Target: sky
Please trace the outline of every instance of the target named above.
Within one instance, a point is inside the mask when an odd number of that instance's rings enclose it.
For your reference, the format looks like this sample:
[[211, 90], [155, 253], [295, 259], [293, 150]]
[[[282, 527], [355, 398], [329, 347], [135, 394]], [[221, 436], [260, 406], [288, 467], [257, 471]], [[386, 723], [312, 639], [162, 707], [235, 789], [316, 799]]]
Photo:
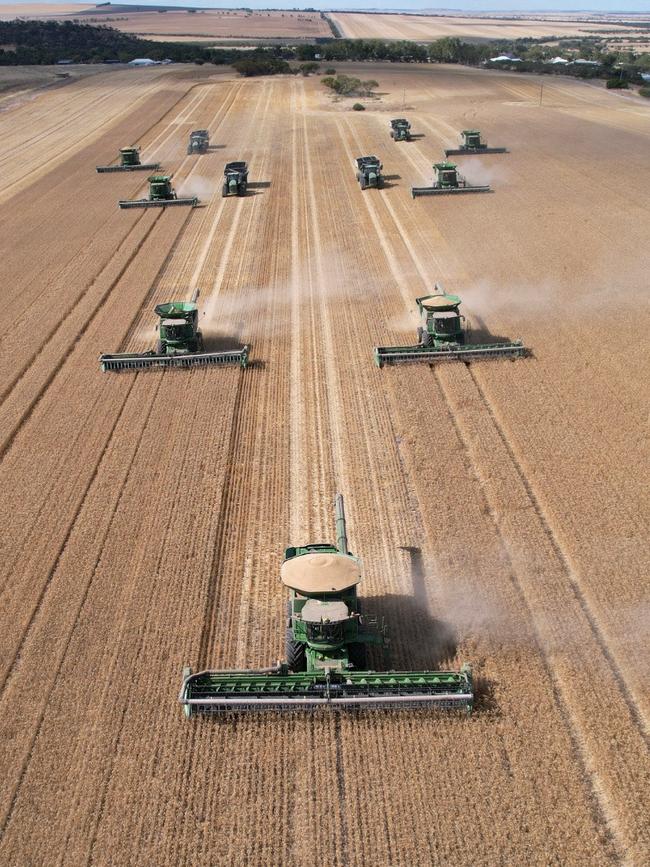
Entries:
[[[158, 5], [181, 6], [192, 6], [210, 8], [310, 8], [345, 10], [357, 9], [394, 11], [399, 10], [429, 11], [444, 14], [444, 11], [482, 12], [489, 11], [528, 12], [547, 11], [551, 12], [574, 11], [615, 12], [645, 12], [650, 14], [650, 0], [533, 0], [529, 2], [522, 0], [445, 0], [444, 5], [437, 7], [432, 5], [431, 0], [341, 0], [319, 0], [299, 2], [292, 0], [231, 0], [198, 0], [194, 3], [190, 0], [158, 0]], [[156, 5], [156, 0], [133, 0], [140, 5]], [[35, 0], [13, 0], [13, 3], [29, 3]], [[57, 2], [57, 0], [38, 0], [38, 2]], [[120, 0], [113, 0], [116, 4]]]

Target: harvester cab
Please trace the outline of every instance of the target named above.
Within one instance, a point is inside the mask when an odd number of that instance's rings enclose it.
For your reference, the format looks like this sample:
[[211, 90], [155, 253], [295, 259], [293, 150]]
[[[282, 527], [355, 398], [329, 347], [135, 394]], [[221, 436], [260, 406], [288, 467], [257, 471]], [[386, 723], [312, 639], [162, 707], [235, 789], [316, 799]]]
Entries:
[[248, 167], [246, 161], [234, 161], [226, 164], [224, 170], [224, 181], [222, 189], [222, 196], [225, 197], [232, 195], [241, 196], [245, 196], [248, 184]]
[[203, 351], [203, 338], [198, 326], [198, 305], [194, 297], [191, 302], [172, 302], [155, 305], [154, 312], [160, 319], [159, 328], [159, 337], [157, 345], [157, 354], [169, 356], [190, 354]]
[[472, 185], [458, 172], [457, 167], [453, 162], [445, 161], [433, 165], [434, 175], [434, 181], [432, 187], [413, 187], [411, 191], [413, 197], [425, 195], [446, 194], [490, 192], [490, 185]]
[[364, 708], [436, 708], [471, 712], [473, 700], [471, 669], [465, 665], [458, 671], [366, 671], [366, 647], [374, 644], [387, 651], [386, 631], [382, 621], [361, 614], [357, 588], [362, 578], [361, 562], [348, 549], [343, 497], [336, 495], [337, 543], [287, 547], [279, 576], [290, 595], [287, 611], [286, 638], [287, 661], [260, 671], [208, 670], [193, 673], [189, 667], [184, 667], [179, 699], [188, 718], [195, 713], [243, 712], [261, 710], [310, 710], [324, 706], [337, 710], [356, 710]]
[[488, 147], [487, 142], [481, 140], [481, 134], [479, 130], [471, 129], [473, 130], [462, 130], [460, 138], [460, 147], [445, 150], [445, 156], [456, 155], [488, 154], [507, 153], [507, 148], [503, 147]]
[[194, 197], [178, 198], [178, 197], [171, 183], [171, 175], [164, 175], [153, 175], [148, 178], [149, 188], [149, 193], [148, 198], [136, 200], [127, 200], [119, 201], [119, 205], [120, 209], [137, 208], [165, 207], [170, 206], [188, 206], [195, 207], [198, 203], [198, 198]]
[[210, 139], [208, 130], [193, 130], [190, 134], [187, 150], [187, 155], [198, 154], [204, 154], [208, 152]]
[[521, 340], [488, 344], [475, 344], [467, 343], [467, 330], [465, 326], [465, 318], [459, 311], [461, 300], [459, 296], [445, 293], [437, 283], [435, 284], [436, 294], [416, 298], [421, 323], [417, 330], [418, 344], [410, 346], [376, 347], [374, 351], [375, 361], [380, 368], [386, 363], [456, 361], [467, 362], [492, 358], [515, 358], [525, 356], [527, 351]]
[[139, 353], [101, 354], [100, 361], [102, 371], [140, 370], [155, 367], [181, 367], [235, 364], [245, 368], [248, 362], [248, 346], [244, 346], [241, 350], [205, 353], [202, 334], [199, 328], [199, 315], [197, 302], [199, 294], [198, 288], [193, 294], [190, 301], [174, 301], [156, 305], [154, 312], [159, 317], [158, 338], [155, 351]]
[[153, 163], [143, 164], [140, 160], [140, 150], [136, 147], [125, 147], [120, 149], [120, 164], [111, 166], [97, 166], [95, 170], [99, 173], [108, 173], [143, 170], [156, 170], [160, 167], [158, 163]]
[[390, 120], [391, 129], [390, 136], [396, 141], [409, 141], [411, 137], [410, 131], [411, 125], [406, 118], [399, 118]]
[[356, 158], [356, 177], [360, 184], [362, 190], [369, 188], [383, 188], [383, 178], [381, 171], [383, 167], [379, 159], [375, 156], [368, 156]]

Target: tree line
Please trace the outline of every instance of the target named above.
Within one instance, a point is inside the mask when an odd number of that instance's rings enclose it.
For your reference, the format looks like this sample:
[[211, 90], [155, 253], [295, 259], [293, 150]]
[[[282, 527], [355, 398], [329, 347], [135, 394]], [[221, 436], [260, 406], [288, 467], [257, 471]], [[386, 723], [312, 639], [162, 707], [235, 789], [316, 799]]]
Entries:
[[[465, 42], [455, 37], [445, 37], [425, 44], [402, 40], [388, 41], [377, 39], [335, 39], [308, 44], [261, 47], [252, 51], [235, 48], [208, 48], [198, 44], [146, 40], [107, 26], [95, 26], [76, 22], [34, 21], [15, 20], [0, 22], [0, 65], [53, 64], [63, 59], [79, 63], [127, 62], [137, 57], [174, 61], [231, 65], [244, 76], [299, 72], [305, 73], [304, 64], [309, 62], [376, 61], [481, 65], [496, 55], [510, 53], [522, 59], [516, 63], [503, 62], [502, 66], [521, 72], [570, 75], [585, 78], [605, 78], [614, 86], [625, 86], [629, 82], [642, 83], [640, 72], [650, 71], [650, 53], [637, 55], [629, 51], [606, 51], [597, 39], [563, 40], [560, 45], [549, 46], [537, 39], [502, 40], [478, 43]], [[554, 65], [545, 62], [559, 52], [592, 60], [599, 64]], [[302, 63], [302, 67], [290, 66], [291, 61]]]

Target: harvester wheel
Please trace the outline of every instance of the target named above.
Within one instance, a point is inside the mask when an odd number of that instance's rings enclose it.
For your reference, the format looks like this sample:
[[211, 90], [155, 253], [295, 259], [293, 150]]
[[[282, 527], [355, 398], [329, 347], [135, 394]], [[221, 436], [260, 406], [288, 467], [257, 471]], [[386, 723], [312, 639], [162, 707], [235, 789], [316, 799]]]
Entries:
[[381, 176], [377, 178], [377, 183], [376, 185], [378, 189], [382, 189], [384, 186], [384, 180]]
[[204, 343], [202, 334], [199, 330], [196, 335], [197, 341], [197, 352], [202, 353], [204, 350]]
[[242, 197], [246, 195], [247, 191], [247, 184], [248, 183], [244, 182], [239, 185], [238, 191], [238, 195]]
[[164, 341], [158, 340], [156, 344], [156, 354], [159, 355], [165, 355], [165, 345]]
[[367, 187], [367, 183], [366, 178], [362, 176], [360, 179], [360, 184], [361, 190], [365, 190]]
[[288, 628], [286, 638], [286, 656], [289, 669], [293, 672], [297, 673], [306, 671], [306, 646], [304, 643], [297, 641], [293, 638], [293, 630]]
[[348, 658], [350, 662], [355, 670], [365, 670], [367, 665], [366, 658], [366, 645], [360, 641], [349, 645], [348, 648]]
[[224, 183], [222, 187], [222, 197], [227, 197], [228, 193], [228, 184], [226, 183]]
[[[186, 718], [191, 718], [193, 711], [192, 705], [186, 704], [183, 707], [183, 711]], [[190, 666], [184, 666], [182, 672], [182, 676], [183, 680], [184, 680], [191, 675], [192, 671]]]

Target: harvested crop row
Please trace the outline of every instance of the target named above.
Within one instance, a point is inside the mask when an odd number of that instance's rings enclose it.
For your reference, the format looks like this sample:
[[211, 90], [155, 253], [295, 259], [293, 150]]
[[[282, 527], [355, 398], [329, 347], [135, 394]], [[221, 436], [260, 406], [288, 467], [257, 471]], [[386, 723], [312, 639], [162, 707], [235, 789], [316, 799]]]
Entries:
[[[358, 481], [353, 486], [355, 504], [361, 502], [360, 514], [364, 519], [360, 522], [354, 519], [354, 535], [356, 549], [363, 554], [366, 565], [367, 578], [364, 584], [365, 594], [383, 594], [374, 601], [380, 612], [390, 617], [392, 631], [396, 633], [398, 644], [397, 650], [403, 654], [398, 662], [408, 667], [413, 663], [417, 644], [405, 642], [400, 648], [399, 644], [404, 641], [403, 630], [415, 621], [413, 608], [407, 604], [414, 589], [406, 575], [404, 559], [400, 562], [396, 555], [399, 544], [412, 544], [418, 540], [413, 534], [413, 529], [404, 528], [400, 530], [400, 516], [408, 513], [402, 501], [398, 508], [394, 505], [397, 492], [405, 483], [389, 485], [386, 476], [387, 470], [386, 453], [387, 438], [383, 435], [382, 464], [381, 476], [386, 479], [385, 490], [387, 494], [381, 494], [379, 503], [371, 499], [364, 502], [367, 486], [360, 479], [376, 477], [378, 470], [373, 465], [374, 457], [363, 458], [364, 452], [354, 451], [353, 443], [349, 443], [344, 453], [352, 455], [348, 471], [354, 466], [354, 475], [359, 474]], [[382, 309], [382, 285], [386, 285], [385, 273], [375, 255], [370, 259], [361, 252], [355, 251], [355, 265], [347, 269], [349, 288], [345, 305], [332, 305], [333, 310], [357, 311], [356, 319], [352, 315], [347, 323], [338, 315], [339, 323], [333, 331], [339, 344], [338, 353], [346, 352], [346, 358], [354, 357], [354, 364], [349, 360], [346, 369], [346, 380], [350, 383], [355, 381], [357, 377], [371, 376], [376, 382], [377, 373], [373, 371], [365, 360], [371, 340], [370, 334], [364, 335], [365, 327], [359, 312], [366, 304], [367, 297], [363, 285], [359, 288], [355, 274], [363, 274], [375, 288], [376, 298], [373, 309]], [[335, 226], [341, 234], [336, 240], [327, 237], [323, 238], [323, 248], [328, 249], [345, 249], [345, 238], [355, 231], [351, 226], [347, 227], [343, 214], [354, 213], [353, 195], [360, 195], [359, 191], [353, 188], [349, 195], [349, 201], [341, 200], [341, 189], [348, 189], [344, 183], [343, 175], [348, 164], [341, 154], [338, 161], [341, 166], [341, 177], [332, 179], [332, 188], [339, 191], [338, 198], [334, 198], [331, 207], [336, 209], [337, 218], [325, 221], [329, 229]], [[360, 410], [354, 414], [354, 422], [360, 422], [364, 428], [374, 416], [382, 398], [378, 383], [372, 387], [368, 381], [354, 389], [354, 405]], [[473, 749], [480, 747], [481, 751], [490, 750], [490, 739], [484, 730], [480, 734], [475, 730], [464, 731], [462, 723], [460, 727], [454, 727], [454, 738], [462, 737], [464, 745], [464, 753], [469, 768], [479, 760], [477, 755], [472, 763]], [[453, 823], [459, 807], [454, 798], [440, 799], [436, 796], [439, 823], [444, 825], [445, 819]], [[518, 796], [505, 774], [501, 782], [504, 801], [504, 820], [509, 813], [513, 817]], [[464, 785], [459, 780], [459, 770], [456, 766], [453, 771], [445, 772], [445, 762], [441, 757], [437, 757], [436, 774], [431, 776], [439, 785], [439, 780], [448, 776], [454, 778], [461, 792]], [[412, 728], [409, 739], [410, 749], [428, 727], [425, 720], [416, 718], [411, 722]], [[431, 794], [425, 794], [428, 776], [423, 771], [425, 766], [421, 765], [417, 783], [423, 787], [422, 796], [424, 803], [431, 799]], [[548, 767], [546, 771], [561, 790], [566, 784], [565, 772], [557, 775]], [[582, 812], [586, 835], [589, 824], [587, 803], [582, 795]], [[519, 698], [525, 705], [525, 679], [518, 676], [517, 681], [520, 691]], [[391, 823], [388, 838], [384, 840], [383, 846], [390, 847], [390, 840], [400, 833]], [[391, 517], [388, 523], [390, 530], [383, 526], [379, 534], [373, 521], [381, 526], [383, 518], [387, 515]], [[363, 406], [364, 395], [372, 395], [374, 405], [372, 409]], [[448, 538], [432, 540], [430, 536], [428, 543], [436, 546], [448, 544]], [[546, 712], [550, 721], [557, 715], [550, 700]], [[391, 791], [400, 789], [400, 774], [392, 780]], [[539, 683], [534, 680], [530, 682], [530, 689], [539, 695]], [[418, 840], [417, 845], [421, 848], [430, 844], [425, 837]], [[428, 581], [424, 588], [425, 596], [433, 592], [435, 598], [435, 589], [428, 586]], [[364, 761], [361, 777], [367, 780], [368, 766]], [[357, 742], [350, 731], [350, 739], [344, 738], [343, 745]], [[480, 844], [484, 852], [491, 843], [481, 838]], [[420, 635], [431, 635], [431, 621]], [[353, 786], [360, 775], [351, 774], [349, 786]], [[568, 762], [570, 755], [570, 744], [565, 745], [565, 756]], [[365, 313], [374, 327], [374, 316], [372, 311]], [[439, 460], [445, 463], [445, 449], [439, 451]], [[534, 807], [534, 798], [529, 808], [534, 811], [542, 808], [541, 804]], [[496, 742], [493, 747], [497, 756], [502, 748]], [[316, 147], [315, 163], [320, 166], [324, 160], [318, 160], [318, 151]], [[400, 583], [406, 592], [404, 598], [399, 596]], [[510, 807], [506, 807], [508, 792], [513, 799]], [[375, 794], [365, 799], [365, 803], [374, 803]], [[377, 245], [365, 245], [363, 249], [371, 249], [376, 252]], [[332, 136], [323, 133], [323, 139], [331, 143]], [[365, 468], [363, 460], [371, 460], [370, 467]], [[546, 826], [541, 833], [544, 837], [550, 832]], [[345, 431], [345, 435], [354, 437], [353, 430]], [[381, 859], [383, 850], [379, 849], [375, 856]], [[500, 838], [497, 846], [504, 847], [504, 839]], [[359, 851], [358, 845], [350, 847], [352, 852]], [[477, 654], [468, 647], [469, 655], [473, 657]], [[400, 815], [399, 811], [390, 811], [389, 815]], [[580, 782], [576, 781], [577, 785], [576, 794], [580, 792]], [[398, 315], [399, 307], [393, 307], [394, 314]], [[468, 834], [479, 833], [478, 829], [474, 828]], [[429, 653], [433, 650], [429, 636]], [[517, 737], [514, 728], [513, 737], [516, 745]], [[384, 304], [388, 302], [390, 295], [386, 294]], [[385, 857], [390, 848], [385, 848], [383, 852]], [[561, 848], [561, 842], [557, 838], [556, 845]], [[381, 846], [381, 839], [375, 841], [377, 846]], [[384, 313], [390, 318], [389, 307]], [[379, 539], [383, 540], [383, 547], [378, 545]], [[473, 776], [472, 786], [478, 785]], [[375, 824], [369, 815], [368, 820], [371, 824]], [[387, 811], [381, 810], [381, 814], [385, 817]], [[515, 851], [511, 849], [511, 854], [515, 858]], [[374, 607], [369, 600], [368, 608]], [[385, 498], [390, 490], [390, 499]], [[540, 672], [540, 678], [543, 677], [543, 668]], [[391, 720], [390, 731], [395, 721]], [[494, 782], [494, 771], [490, 779]], [[473, 746], [475, 736], [477, 746]], [[431, 665], [431, 656], [427, 662]], [[394, 541], [390, 544], [391, 535]], [[386, 754], [386, 746], [382, 752]], [[411, 827], [409, 833], [414, 834]], [[477, 839], [475, 845], [480, 845]], [[406, 768], [410, 767], [407, 761]], [[349, 798], [353, 797], [350, 791]], [[536, 820], [539, 825], [539, 816]], [[353, 823], [351, 828], [356, 829]], [[353, 402], [348, 399], [348, 404]]]

